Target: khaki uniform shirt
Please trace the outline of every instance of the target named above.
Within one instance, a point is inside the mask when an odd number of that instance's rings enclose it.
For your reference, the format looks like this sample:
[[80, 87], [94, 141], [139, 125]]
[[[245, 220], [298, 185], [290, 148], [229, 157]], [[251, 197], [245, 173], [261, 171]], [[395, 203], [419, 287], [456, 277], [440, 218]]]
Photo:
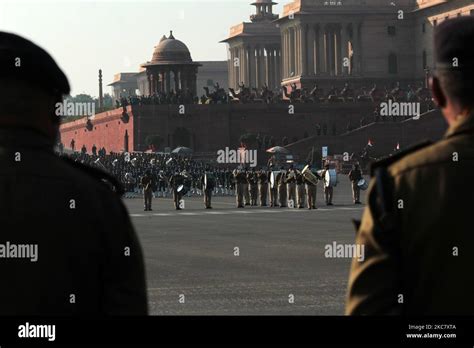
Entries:
[[391, 180], [393, 213], [380, 224], [380, 199], [375, 179], [370, 182], [367, 204], [355, 243], [365, 245], [365, 259], [362, 263], [353, 258], [350, 274], [346, 313], [351, 315], [366, 314], [418, 314], [423, 315], [474, 314], [474, 279], [472, 272], [474, 259], [474, 113], [468, 117], [459, 119], [457, 123], [451, 126], [442, 140], [406, 156], [388, 167], [388, 175]]

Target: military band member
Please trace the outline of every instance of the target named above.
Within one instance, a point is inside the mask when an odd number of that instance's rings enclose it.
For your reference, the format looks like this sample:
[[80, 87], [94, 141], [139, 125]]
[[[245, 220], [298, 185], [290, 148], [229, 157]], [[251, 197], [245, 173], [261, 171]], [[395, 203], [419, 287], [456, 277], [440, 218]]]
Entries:
[[358, 185], [358, 182], [363, 178], [362, 176], [362, 172], [360, 168], [359, 164], [355, 164], [353, 168], [349, 173], [349, 178], [351, 182], [353, 199], [354, 204], [361, 204], [360, 199], [360, 189]]
[[[274, 169], [273, 165], [270, 165], [270, 169], [267, 174], [268, 176], [269, 183], [270, 201], [270, 207], [277, 207], [278, 205], [278, 186], [276, 178], [273, 172], [275, 170]], [[273, 176], [273, 181], [272, 179]]]
[[[325, 182], [324, 187], [324, 189], [325, 201], [327, 206], [331, 206], [333, 205], [332, 201], [333, 197], [333, 186]], [[326, 163], [324, 167], [324, 169], [322, 173], [322, 177], [324, 181], [326, 180], [326, 174], [328, 170], [329, 172], [330, 167], [329, 163]]]
[[[312, 182], [303, 177], [303, 180], [305, 184], [306, 192], [307, 207], [309, 210], [313, 209], [317, 209], [316, 205], [317, 191], [317, 180], [316, 182]], [[320, 178], [317, 173], [315, 173], [312, 171], [318, 179]]]
[[237, 208], [244, 208], [244, 203], [243, 201], [244, 197], [245, 187], [248, 187], [248, 184], [245, 171], [244, 171], [240, 169], [235, 169], [234, 172], [234, 179], [236, 190], [236, 198]]
[[257, 206], [258, 196], [258, 177], [254, 167], [251, 169], [252, 170], [247, 172], [247, 178], [250, 195], [250, 200], [251, 206]]
[[299, 209], [300, 209], [304, 208], [305, 204], [305, 196], [306, 192], [305, 191], [305, 187], [304, 178], [301, 172], [297, 171], [296, 176], [296, 184], [297, 204]]
[[178, 191], [178, 188], [182, 185], [184, 185], [184, 177], [177, 171], [169, 178], [169, 183], [173, 193], [173, 202], [176, 210], [181, 210], [179, 203], [182, 198], [182, 191]]
[[246, 169], [245, 167], [244, 172], [246, 179], [246, 185], [244, 185], [244, 196], [245, 206], [249, 206], [251, 205], [250, 196], [250, 186], [248, 182], [248, 178], [249, 172], [247, 168]]
[[293, 207], [296, 208], [296, 203], [297, 205], [296, 198], [296, 172], [293, 166], [291, 166], [287, 174], [287, 187], [288, 201], [293, 201]]
[[268, 186], [269, 178], [267, 172], [263, 169], [261, 169], [258, 173], [259, 197], [260, 195], [260, 205], [261, 207], [265, 207], [267, 206]]
[[207, 209], [212, 209], [211, 202], [212, 197], [212, 193], [216, 185], [216, 181], [214, 175], [209, 171], [209, 167], [204, 173], [201, 178], [201, 186], [203, 190], [205, 207]]
[[144, 175], [141, 179], [141, 184], [143, 189], [144, 197], [144, 211], [152, 211], [152, 202], [154, 183], [154, 179], [152, 175], [151, 170], [147, 170]]
[[280, 172], [277, 174], [276, 179], [278, 187], [278, 197], [281, 209], [287, 206], [287, 177], [285, 169], [281, 166]]
[[160, 170], [158, 174], [158, 197], [162, 196], [165, 197], [166, 193], [166, 178], [165, 174], [163, 170]]

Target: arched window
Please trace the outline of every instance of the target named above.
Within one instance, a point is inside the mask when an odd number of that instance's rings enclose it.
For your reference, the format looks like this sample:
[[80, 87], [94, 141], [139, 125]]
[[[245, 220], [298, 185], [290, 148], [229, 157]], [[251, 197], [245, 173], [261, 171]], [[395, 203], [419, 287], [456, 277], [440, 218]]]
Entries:
[[388, 68], [389, 74], [397, 74], [398, 72], [398, 68], [397, 57], [395, 53], [390, 53], [388, 59]]

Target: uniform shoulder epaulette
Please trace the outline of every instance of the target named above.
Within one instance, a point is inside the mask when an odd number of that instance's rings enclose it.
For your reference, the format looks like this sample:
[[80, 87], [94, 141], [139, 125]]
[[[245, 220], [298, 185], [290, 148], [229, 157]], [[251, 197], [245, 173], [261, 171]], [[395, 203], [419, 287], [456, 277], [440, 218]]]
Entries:
[[382, 167], [386, 168], [392, 164], [398, 161], [404, 157], [425, 147], [429, 146], [433, 144], [433, 142], [429, 140], [425, 140], [421, 142], [411, 146], [391, 156], [387, 156], [371, 164], [370, 175], [373, 177], [376, 169]]
[[110, 174], [101, 169], [92, 167], [88, 165], [73, 160], [67, 157], [61, 157], [61, 159], [69, 164], [75, 168], [80, 170], [93, 177], [101, 182], [112, 191], [120, 195], [124, 195], [124, 190], [120, 182], [114, 177]]

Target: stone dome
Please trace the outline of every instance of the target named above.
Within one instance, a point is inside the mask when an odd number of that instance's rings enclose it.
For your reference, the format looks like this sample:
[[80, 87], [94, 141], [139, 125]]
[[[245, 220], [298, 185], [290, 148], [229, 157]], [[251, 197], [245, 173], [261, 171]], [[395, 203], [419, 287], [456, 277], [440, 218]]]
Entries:
[[164, 35], [161, 39], [158, 45], [154, 48], [153, 56], [151, 62], [152, 64], [169, 63], [192, 63], [191, 55], [189, 50], [185, 44], [179, 40], [175, 39], [171, 31], [169, 36], [167, 39]]

